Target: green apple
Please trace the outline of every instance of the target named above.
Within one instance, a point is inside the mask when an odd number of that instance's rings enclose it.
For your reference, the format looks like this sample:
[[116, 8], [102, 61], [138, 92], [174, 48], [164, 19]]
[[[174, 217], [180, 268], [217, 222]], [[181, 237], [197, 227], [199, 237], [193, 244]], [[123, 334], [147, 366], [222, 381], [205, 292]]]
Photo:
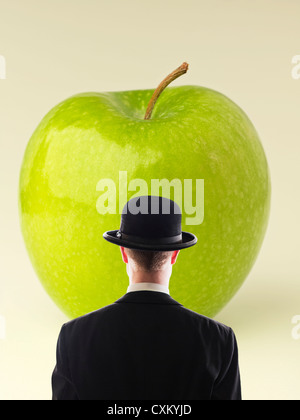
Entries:
[[22, 232], [31, 261], [45, 289], [60, 308], [70, 317], [76, 317], [112, 303], [127, 292], [128, 279], [119, 248], [105, 241], [102, 236], [105, 231], [118, 229], [120, 225], [119, 201], [115, 213], [100, 214], [97, 208], [100, 192], [96, 190], [100, 179], [112, 179], [118, 187], [120, 171], [127, 173], [128, 180], [143, 179], [150, 185], [153, 178], [171, 180], [202, 179], [205, 183], [204, 218], [203, 223], [191, 226], [185, 224], [186, 216], [183, 208], [183, 230], [193, 232], [198, 238], [198, 245], [181, 251], [171, 277], [170, 290], [172, 297], [192, 310], [213, 317], [228, 303], [246, 279], [259, 253], [268, 224], [271, 191], [270, 174], [264, 150], [254, 127], [245, 113], [227, 97], [216, 91], [200, 86], [188, 85], [161, 89], [159, 101], [152, 103], [151, 112], [145, 117], [146, 108], [153, 95], [153, 90], [139, 90], [116, 92], [78, 94], [59, 104], [48, 113], [36, 129], [27, 147], [20, 174], [19, 205]]

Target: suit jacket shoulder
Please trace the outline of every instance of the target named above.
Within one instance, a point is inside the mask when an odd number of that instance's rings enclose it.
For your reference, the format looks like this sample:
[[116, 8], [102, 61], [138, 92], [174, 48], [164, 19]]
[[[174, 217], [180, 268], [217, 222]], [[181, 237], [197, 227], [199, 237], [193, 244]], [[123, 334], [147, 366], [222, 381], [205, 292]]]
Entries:
[[124, 306], [124, 304], [152, 305], [172, 305], [173, 312], [184, 318], [189, 322], [211, 331], [212, 334], [215, 333], [221, 337], [225, 337], [232, 333], [232, 329], [224, 324], [184, 307], [184, 306], [175, 300], [170, 296], [166, 294], [158, 292], [145, 292], [134, 292], [128, 293], [115, 302], [111, 304], [67, 322], [62, 326], [70, 330], [71, 330], [88, 325], [90, 326], [102, 320], [108, 321], [108, 320], [119, 316], [123, 313], [128, 311], [128, 305]]
[[53, 398], [63, 395], [67, 399], [164, 399], [168, 400], [187, 399], [241, 399], [236, 339], [231, 328], [186, 308], [165, 293], [148, 291], [129, 292], [114, 303], [64, 324], [59, 337], [57, 348], [57, 364], [53, 376]]

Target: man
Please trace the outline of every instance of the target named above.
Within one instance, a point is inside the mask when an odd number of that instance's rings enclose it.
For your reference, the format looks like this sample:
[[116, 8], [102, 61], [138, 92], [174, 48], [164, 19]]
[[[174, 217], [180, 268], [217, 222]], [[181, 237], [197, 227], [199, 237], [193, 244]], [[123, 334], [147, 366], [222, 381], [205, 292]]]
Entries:
[[123, 260], [126, 265], [130, 283], [127, 293], [113, 304], [69, 322], [62, 327], [57, 346], [57, 363], [52, 378], [53, 400], [241, 400], [241, 393], [237, 344], [233, 331], [226, 326], [185, 308], [169, 295], [169, 282], [173, 267], [181, 250], [194, 246], [198, 241], [194, 234], [181, 231], [181, 214], [179, 206], [171, 200], [154, 196], [133, 197], [124, 207], [121, 218], [121, 226], [119, 230], [105, 232], [103, 236], [107, 241], [120, 246]]

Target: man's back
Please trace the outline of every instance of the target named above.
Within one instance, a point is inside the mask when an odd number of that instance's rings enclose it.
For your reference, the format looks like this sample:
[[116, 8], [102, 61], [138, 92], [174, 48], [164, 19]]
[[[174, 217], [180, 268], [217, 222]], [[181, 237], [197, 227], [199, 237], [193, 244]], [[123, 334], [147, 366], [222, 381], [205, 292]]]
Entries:
[[63, 325], [57, 348], [57, 365], [52, 376], [53, 399], [108, 400], [208, 400], [212, 399], [231, 400], [241, 400], [240, 381], [236, 340], [233, 331], [225, 326], [185, 308], [165, 293], [146, 291], [128, 293], [115, 303]]

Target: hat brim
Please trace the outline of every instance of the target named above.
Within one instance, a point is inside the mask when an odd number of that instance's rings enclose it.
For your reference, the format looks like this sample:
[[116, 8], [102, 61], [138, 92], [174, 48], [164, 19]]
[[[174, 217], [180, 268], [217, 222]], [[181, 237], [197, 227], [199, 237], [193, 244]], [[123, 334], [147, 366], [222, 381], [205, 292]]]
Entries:
[[197, 238], [194, 234], [187, 232], [182, 232], [182, 238], [181, 242], [169, 244], [155, 244], [139, 243], [131, 241], [126, 240], [118, 237], [116, 235], [119, 230], [115, 230], [113, 231], [108, 231], [103, 234], [103, 238], [109, 242], [114, 244], [120, 246], [127, 248], [139, 250], [160, 251], [169, 251], [180, 250], [188, 248], [194, 246], [197, 242]]

